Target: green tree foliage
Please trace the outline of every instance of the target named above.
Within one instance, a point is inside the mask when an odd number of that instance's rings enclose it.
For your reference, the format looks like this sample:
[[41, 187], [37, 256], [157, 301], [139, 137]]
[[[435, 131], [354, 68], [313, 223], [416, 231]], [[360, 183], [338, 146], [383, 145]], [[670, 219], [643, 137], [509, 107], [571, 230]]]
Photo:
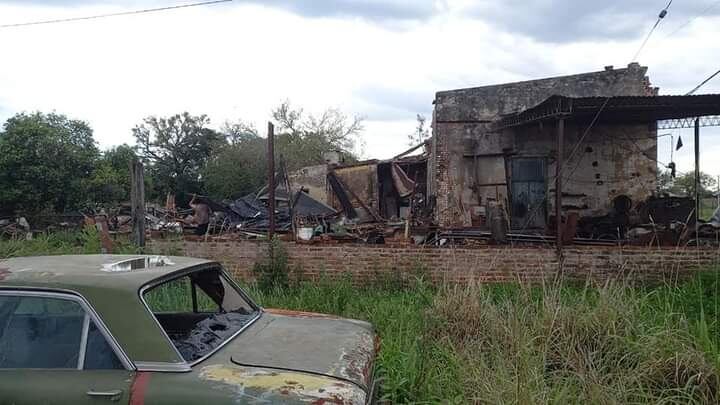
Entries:
[[[272, 112], [273, 118], [277, 124], [275, 145], [278, 162], [282, 158], [290, 171], [311, 165], [324, 164], [324, 153], [332, 151], [341, 151], [351, 161], [356, 159], [354, 152], [362, 126], [362, 119], [357, 117], [350, 118], [337, 109], [328, 109], [319, 116], [305, 115], [302, 109], [293, 108], [289, 102], [284, 102]], [[226, 141], [215, 150], [202, 174], [207, 193], [217, 199], [236, 198], [256, 191], [266, 183], [267, 157], [267, 139], [260, 136], [256, 128], [243, 122], [232, 124], [226, 124], [220, 131]]]
[[357, 116], [349, 117], [337, 109], [331, 108], [326, 110], [319, 116], [305, 114], [302, 109], [294, 108], [287, 100], [273, 111], [272, 115], [278, 126], [277, 130], [276, 151], [285, 158], [289, 170], [294, 170], [306, 166], [324, 163], [324, 153], [332, 151], [340, 151], [351, 160], [356, 159], [355, 150], [359, 140], [359, 135], [363, 130], [363, 119]]
[[185, 112], [166, 118], [160, 118], [153, 116], [145, 118], [142, 124], [135, 127], [132, 131], [137, 143], [138, 152], [143, 159], [149, 163], [148, 172], [153, 176], [156, 188], [154, 196], [159, 197], [168, 192], [176, 192], [193, 193], [202, 191], [201, 172], [214, 150], [221, 148], [224, 140], [219, 133], [207, 127], [210, 121], [206, 115], [194, 116]]
[[206, 191], [212, 197], [218, 199], [235, 199], [256, 191], [265, 183], [267, 162], [266, 155], [266, 139], [260, 137], [254, 127], [242, 122], [232, 124], [227, 122], [219, 131], [225, 138], [227, 142], [217, 149], [208, 161], [203, 173]]
[[20, 211], [34, 213], [47, 209], [53, 209], [60, 212], [73, 208], [77, 208], [88, 202], [88, 196], [85, 192], [84, 186], [93, 173], [95, 163], [99, 156], [99, 151], [93, 138], [93, 133], [87, 122], [69, 119], [65, 116], [53, 113], [47, 114], [37, 112], [32, 114], [18, 114], [8, 120], [0, 134], [0, 206], [5, 212]]
[[[658, 182], [658, 186], [661, 192], [665, 192], [680, 195], [694, 196], [695, 178], [694, 172], [690, 172], [680, 175], [673, 179], [669, 171], [664, 171], [659, 175]], [[700, 193], [702, 197], [708, 197], [713, 195], [716, 191], [717, 183], [715, 177], [712, 176], [706, 173], [700, 172], [700, 184], [701, 186]]]
[[86, 186], [87, 190], [93, 201], [97, 204], [102, 204], [111, 206], [124, 201], [129, 201], [130, 197], [130, 164], [136, 157], [134, 149], [130, 146], [124, 144], [105, 151], [97, 162], [93, 174], [87, 182]]

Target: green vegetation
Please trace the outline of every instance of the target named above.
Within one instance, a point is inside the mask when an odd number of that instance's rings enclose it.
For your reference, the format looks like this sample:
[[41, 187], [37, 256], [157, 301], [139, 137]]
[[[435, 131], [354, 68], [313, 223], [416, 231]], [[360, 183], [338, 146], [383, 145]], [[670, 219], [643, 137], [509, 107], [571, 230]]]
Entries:
[[[325, 313], [366, 320], [374, 324], [383, 339], [377, 373], [383, 380], [384, 398], [391, 403], [592, 403], [718, 403], [720, 399], [720, 284], [718, 271], [700, 274], [689, 281], [651, 286], [626, 284], [619, 282], [602, 285], [474, 285], [433, 287], [424, 280], [421, 270], [408, 281], [396, 276], [381, 277], [372, 285], [360, 288], [353, 285], [349, 278], [337, 281], [299, 282], [290, 276], [287, 287], [248, 285], [246, 290], [263, 306]], [[58, 234], [29, 241], [0, 241], [0, 257], [37, 254], [94, 253], [100, 251], [96, 236], [91, 229], [79, 234]], [[174, 297], [184, 287], [154, 291], [166, 309], [189, 305], [188, 296]]]
[[[18, 113], [0, 126], [0, 217], [26, 216], [30, 219], [37, 215], [87, 209], [112, 208], [130, 199], [129, 162], [139, 158], [145, 163], [146, 196], [149, 200], [164, 203], [167, 193], [175, 193], [179, 204], [184, 205], [194, 193], [208, 195], [215, 199], [238, 198], [257, 191], [266, 182], [267, 158], [267, 140], [252, 126], [241, 121], [226, 123], [216, 131], [207, 116], [183, 113], [166, 117], [148, 116], [131, 130], [137, 146], [120, 145], [101, 152], [97, 145], [92, 128], [87, 122], [54, 113]], [[363, 131], [362, 118], [347, 116], [339, 110], [330, 108], [318, 115], [308, 114], [286, 101], [272, 111], [272, 118], [277, 123], [276, 154], [290, 171], [304, 166], [325, 163], [324, 153], [341, 150], [352, 161], [359, 134]]]
[[383, 379], [385, 399], [396, 403], [717, 403], [720, 384], [720, 362], [717, 273], [709, 273], [677, 286], [635, 287], [619, 284], [600, 286], [549, 286], [499, 285], [432, 288], [420, 279], [403, 288], [390, 284], [355, 289], [348, 281], [301, 284], [289, 289], [278, 289], [268, 292], [250, 286], [250, 293], [264, 306], [328, 313], [367, 320], [374, 324], [383, 338], [378, 370]]
[[[101, 245], [98, 233], [95, 227], [89, 226], [80, 231], [65, 231], [46, 234], [35, 235], [32, 240], [15, 240], [0, 239], [0, 259], [13, 257], [47, 255], [78, 254], [97, 254], [101, 252]], [[126, 239], [116, 239], [114, 242], [114, 254], [131, 254], [138, 253], [138, 248], [133, 245]]]

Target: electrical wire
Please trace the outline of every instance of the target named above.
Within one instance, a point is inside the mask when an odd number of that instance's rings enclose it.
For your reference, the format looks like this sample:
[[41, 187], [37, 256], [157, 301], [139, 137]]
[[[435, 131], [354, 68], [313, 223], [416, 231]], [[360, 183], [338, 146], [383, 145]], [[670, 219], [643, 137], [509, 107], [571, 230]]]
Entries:
[[667, 39], [671, 37], [694, 22], [696, 20], [707, 14], [709, 12], [716, 7], [720, 5], [720, 0], [719, 0], [714, 3], [710, 5], [703, 10], [697, 15], [691, 18], [674, 30], [664, 37], [662, 39]]
[[[570, 162], [579, 149], [585, 139], [597, 122], [600, 116], [607, 106], [613, 96], [608, 96], [593, 118], [581, 137], [575, 145], [569, 157], [566, 161]], [[674, 0], [670, 0], [663, 10], [661, 10], [656, 21], [633, 58], [631, 62], [635, 61], [649, 40], [653, 33], [667, 15], [669, 9]], [[579, 167], [581, 162], [581, 158], [570, 173], [566, 177], [565, 167], [557, 174], [550, 179], [549, 182], [555, 182], [560, 175], [565, 182], [570, 181], [572, 177]], [[542, 206], [547, 202], [548, 196], [546, 195], [543, 200], [543, 203], [537, 205], [527, 218], [526, 222], [522, 229], [523, 230], [527, 228], [533, 220]]]
[[121, 12], [96, 15], [48, 20], [0, 25], [0, 29], [52, 24], [59, 23], [63, 23], [89, 20], [113, 17], [133, 15], [166, 11], [194, 7], [205, 6], [223, 3], [231, 2], [234, 0], [213, 0], [211, 1], [207, 1], [157, 8], [136, 10]]
[[691, 95], [701, 88], [719, 74], [720, 74], [720, 70], [719, 70], [713, 74], [702, 82], [692, 90], [685, 95]]
[[650, 30], [639, 48], [631, 60], [631, 62], [635, 62], [646, 45], [654, 32], [660, 24], [667, 14], [669, 9], [673, 2], [673, 0], [670, 0], [666, 7], [660, 12], [656, 21]]

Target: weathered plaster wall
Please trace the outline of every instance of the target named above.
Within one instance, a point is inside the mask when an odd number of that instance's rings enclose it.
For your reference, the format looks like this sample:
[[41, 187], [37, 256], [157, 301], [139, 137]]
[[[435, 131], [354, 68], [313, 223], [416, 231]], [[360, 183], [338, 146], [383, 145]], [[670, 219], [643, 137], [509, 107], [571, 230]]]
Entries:
[[[374, 160], [361, 164], [338, 167], [333, 169], [338, 178], [366, 204], [377, 212], [379, 203], [378, 196], [378, 187], [377, 164]], [[314, 198], [331, 206], [337, 210], [342, 212], [342, 207], [339, 201], [327, 184], [328, 165], [317, 165], [303, 168], [287, 175], [293, 187], [303, 187], [309, 190], [309, 194]], [[370, 219], [371, 215], [364, 210], [361, 205], [352, 195], [348, 195], [354, 207], [362, 219]]]
[[[503, 201], [508, 197], [506, 159], [515, 156], [548, 156], [548, 174], [554, 173], [554, 161], [557, 153], [554, 128], [533, 128], [492, 133], [491, 122], [502, 115], [520, 111], [535, 106], [553, 95], [576, 97], [605, 96], [645, 96], [658, 94], [646, 76], [647, 68], [632, 63], [628, 68], [508, 84], [440, 92], [436, 95], [433, 127], [434, 167], [434, 188], [437, 198], [436, 218], [442, 227], [470, 226], [473, 207], [492, 199]], [[639, 199], [643, 193], [654, 189], [656, 148], [655, 131], [649, 125], [614, 127], [597, 127], [588, 137], [581, 150], [569, 163], [570, 167], [578, 166], [566, 193], [584, 195], [578, 202], [568, 197], [568, 205], [583, 207], [585, 212], [598, 211], [608, 206], [614, 195], [626, 194]], [[566, 136], [566, 158], [570, 154], [582, 128], [567, 127]], [[475, 187], [476, 182], [493, 186]], [[548, 199], [552, 200], [552, 190], [548, 187]], [[587, 146], [592, 147], [593, 152], [584, 152]], [[627, 179], [628, 183], [623, 185], [620, 179]]]
[[328, 202], [327, 181], [328, 166], [324, 163], [323, 165], [311, 166], [303, 168], [287, 174], [293, 188], [298, 189], [302, 187], [308, 190], [308, 194], [316, 200], [327, 203]]

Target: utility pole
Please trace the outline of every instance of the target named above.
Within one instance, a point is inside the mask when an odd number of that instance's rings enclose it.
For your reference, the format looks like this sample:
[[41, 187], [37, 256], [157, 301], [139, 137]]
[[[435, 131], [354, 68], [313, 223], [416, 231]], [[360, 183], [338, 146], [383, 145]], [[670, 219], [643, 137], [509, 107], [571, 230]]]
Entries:
[[698, 237], [700, 214], [700, 193], [701, 183], [700, 174], [701, 176], [700, 167], [700, 119], [696, 118], [695, 122], [694, 133], [695, 173], [694, 191], [695, 203], [695, 237]]
[[132, 235], [133, 240], [138, 247], [145, 247], [145, 200], [144, 177], [144, 167], [142, 161], [135, 159], [130, 163], [131, 181], [131, 212], [133, 228]]
[[269, 222], [268, 239], [272, 241], [275, 231], [275, 191], [276, 187], [275, 180], [275, 171], [274, 148], [274, 125], [270, 122], [268, 122], [268, 141], [267, 139], [268, 147], [268, 208]]
[[562, 180], [564, 161], [564, 139], [565, 121], [561, 118], [557, 124], [557, 151], [555, 189], [556, 196], [555, 206], [556, 228], [556, 242], [558, 266], [559, 272], [563, 272], [563, 235], [562, 212]]

